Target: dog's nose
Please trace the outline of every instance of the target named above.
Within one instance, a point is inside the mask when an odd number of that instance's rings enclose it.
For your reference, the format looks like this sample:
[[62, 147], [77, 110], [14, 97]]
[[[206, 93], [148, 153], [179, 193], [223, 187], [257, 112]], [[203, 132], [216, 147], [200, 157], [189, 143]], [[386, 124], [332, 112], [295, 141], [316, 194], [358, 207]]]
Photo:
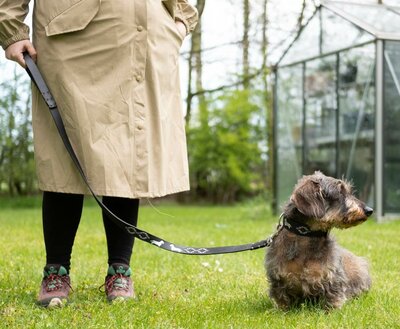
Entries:
[[364, 208], [364, 212], [367, 217], [371, 216], [373, 212], [373, 209], [367, 206]]

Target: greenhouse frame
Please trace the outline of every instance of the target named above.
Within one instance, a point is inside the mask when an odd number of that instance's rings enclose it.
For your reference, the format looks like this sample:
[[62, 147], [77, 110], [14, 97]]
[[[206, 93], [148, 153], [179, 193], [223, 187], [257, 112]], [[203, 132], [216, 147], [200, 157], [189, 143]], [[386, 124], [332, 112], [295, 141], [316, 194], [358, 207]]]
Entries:
[[365, 4], [340, 1], [323, 0], [305, 26], [285, 52], [274, 68], [274, 131], [275, 165], [274, 176], [276, 208], [280, 208], [289, 197], [294, 185], [301, 176], [319, 170], [327, 175], [352, 181], [356, 195], [374, 209], [375, 218], [379, 221], [399, 216], [400, 210], [400, 8], [383, 4]]

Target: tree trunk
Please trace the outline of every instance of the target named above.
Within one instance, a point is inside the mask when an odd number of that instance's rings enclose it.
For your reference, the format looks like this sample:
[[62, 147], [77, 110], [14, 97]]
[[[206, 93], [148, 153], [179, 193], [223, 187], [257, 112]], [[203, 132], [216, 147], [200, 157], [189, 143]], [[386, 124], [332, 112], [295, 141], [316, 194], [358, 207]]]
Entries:
[[[200, 92], [203, 90], [202, 77], [203, 70], [202, 55], [202, 22], [201, 17], [205, 6], [206, 0], [197, 0], [197, 4], [196, 6], [199, 13], [199, 20], [197, 25], [195, 29], [192, 34], [191, 47], [188, 60], [189, 64], [187, 101], [186, 122], [187, 126], [189, 126], [192, 113], [193, 87], [193, 73], [195, 73], [195, 92]], [[204, 93], [198, 94], [200, 118], [207, 117], [207, 111]]]
[[249, 74], [250, 76], [249, 69], [250, 65], [249, 64], [249, 42], [250, 20], [250, 7], [249, 0], [243, 0], [243, 36], [242, 43], [243, 51], [242, 55], [243, 75], [243, 88], [248, 90], [249, 86]]
[[[270, 87], [268, 83], [268, 70], [267, 66], [268, 50], [268, 4], [268, 0], [263, 0], [262, 27], [262, 42], [261, 46], [262, 58], [262, 80], [264, 84], [264, 104], [266, 111], [266, 136], [268, 149], [267, 156], [267, 161], [265, 171], [266, 190], [270, 192], [273, 192], [274, 183], [274, 141], [273, 130], [274, 116], [272, 102], [272, 92]], [[270, 193], [273, 195], [275, 193]]]

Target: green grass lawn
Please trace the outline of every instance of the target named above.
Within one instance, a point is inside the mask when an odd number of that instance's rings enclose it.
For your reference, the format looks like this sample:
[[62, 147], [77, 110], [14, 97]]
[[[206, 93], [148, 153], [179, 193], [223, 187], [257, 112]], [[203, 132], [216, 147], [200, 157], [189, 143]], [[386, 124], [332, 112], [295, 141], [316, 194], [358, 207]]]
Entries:
[[[265, 250], [214, 256], [186, 256], [167, 252], [140, 241], [136, 242], [131, 264], [138, 300], [114, 305], [107, 304], [104, 294], [99, 289], [103, 282], [107, 267], [105, 238], [99, 210], [92, 202], [86, 203], [73, 254], [71, 275], [74, 291], [69, 305], [63, 309], [47, 310], [35, 305], [44, 263], [44, 248], [42, 237], [40, 202], [34, 199], [20, 202], [0, 199], [0, 328], [230, 328], [400, 328], [400, 261], [400, 221], [378, 224], [372, 220], [358, 227], [344, 231], [335, 230], [334, 234], [340, 244], [357, 254], [365, 256], [370, 262], [373, 280], [372, 290], [358, 299], [350, 301], [341, 309], [327, 313], [319, 309], [305, 307], [285, 313], [275, 309], [266, 292], [268, 287], [265, 276], [263, 264]], [[263, 239], [274, 231], [278, 217], [271, 215], [267, 208], [256, 202], [229, 207], [159, 205], [156, 210], [144, 201], [140, 213], [140, 227], [177, 244], [200, 246], [211, 246], [246, 243]]]

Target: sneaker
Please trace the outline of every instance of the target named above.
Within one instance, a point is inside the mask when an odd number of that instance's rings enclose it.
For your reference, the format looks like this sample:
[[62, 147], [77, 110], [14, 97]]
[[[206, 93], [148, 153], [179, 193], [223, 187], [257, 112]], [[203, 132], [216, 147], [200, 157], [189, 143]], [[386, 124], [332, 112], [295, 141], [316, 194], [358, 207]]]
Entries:
[[44, 269], [44, 276], [42, 281], [38, 299], [38, 304], [42, 306], [51, 308], [54, 307], [61, 307], [67, 302], [69, 293], [71, 289], [70, 278], [67, 271], [63, 266], [59, 265], [47, 265]]
[[135, 298], [132, 281], [130, 277], [131, 273], [131, 269], [128, 265], [122, 264], [113, 264], [109, 266], [104, 286], [107, 299], [110, 302]]

